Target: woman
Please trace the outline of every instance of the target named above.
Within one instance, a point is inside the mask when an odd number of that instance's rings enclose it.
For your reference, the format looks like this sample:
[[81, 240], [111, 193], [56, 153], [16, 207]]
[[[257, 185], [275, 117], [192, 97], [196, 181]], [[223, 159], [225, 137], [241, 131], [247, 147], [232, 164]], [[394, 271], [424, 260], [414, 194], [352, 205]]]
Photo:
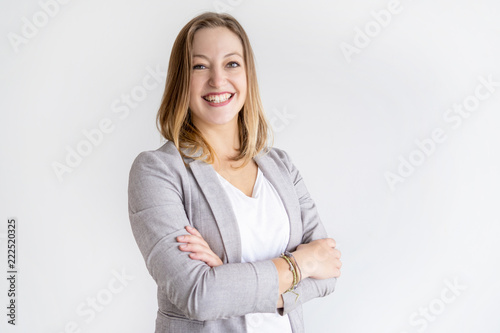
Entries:
[[260, 100], [252, 51], [247, 35], [237, 21], [228, 14], [204, 13], [190, 21], [179, 33], [172, 50], [163, 99], [158, 115], [159, 130], [168, 141], [159, 150], [140, 153], [131, 167], [129, 183], [129, 211], [132, 230], [150, 273], [158, 285], [158, 309], [155, 332], [304, 332], [301, 304], [313, 298], [325, 296], [333, 292], [341, 268], [340, 255], [333, 239], [328, 238], [312, 200], [299, 173], [284, 150], [266, 146], [269, 131]]

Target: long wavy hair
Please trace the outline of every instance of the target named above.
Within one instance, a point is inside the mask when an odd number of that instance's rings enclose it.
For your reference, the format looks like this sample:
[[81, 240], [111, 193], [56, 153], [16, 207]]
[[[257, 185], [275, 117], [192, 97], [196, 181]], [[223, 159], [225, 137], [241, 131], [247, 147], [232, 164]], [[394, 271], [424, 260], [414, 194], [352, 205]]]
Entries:
[[[273, 133], [264, 113], [259, 91], [253, 53], [247, 34], [235, 18], [228, 14], [206, 12], [194, 18], [184, 26], [178, 35], [172, 48], [166, 80], [166, 85], [161, 104], [157, 114], [157, 128], [165, 139], [173, 142], [183, 157], [187, 157], [203, 160], [208, 163], [213, 164], [216, 153], [193, 123], [189, 106], [190, 79], [192, 68], [192, 44], [195, 33], [200, 29], [209, 28], [225, 27], [237, 35], [242, 41], [247, 82], [247, 96], [242, 109], [238, 114], [238, 126], [240, 145], [238, 154], [230, 159], [234, 161], [243, 160], [243, 164], [236, 169], [238, 169], [246, 165], [250, 160], [261, 152], [267, 153], [269, 149], [267, 142], [270, 137], [274, 143]], [[188, 148], [191, 154], [185, 154], [180, 148]], [[201, 154], [197, 154], [201, 149]]]

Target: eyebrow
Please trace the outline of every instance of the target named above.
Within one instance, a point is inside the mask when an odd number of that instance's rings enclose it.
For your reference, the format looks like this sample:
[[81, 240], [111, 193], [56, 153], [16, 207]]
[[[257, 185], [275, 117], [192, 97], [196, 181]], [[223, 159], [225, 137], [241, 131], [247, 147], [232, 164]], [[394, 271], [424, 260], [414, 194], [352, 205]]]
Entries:
[[[226, 58], [234, 55], [238, 56], [243, 59], [243, 57], [237, 52], [233, 52], [228, 54], [227, 54], [223, 57]], [[207, 56], [199, 54], [196, 54], [192, 56], [194, 57], [192, 58], [196, 57], [205, 58], [203, 59], [209, 60]]]

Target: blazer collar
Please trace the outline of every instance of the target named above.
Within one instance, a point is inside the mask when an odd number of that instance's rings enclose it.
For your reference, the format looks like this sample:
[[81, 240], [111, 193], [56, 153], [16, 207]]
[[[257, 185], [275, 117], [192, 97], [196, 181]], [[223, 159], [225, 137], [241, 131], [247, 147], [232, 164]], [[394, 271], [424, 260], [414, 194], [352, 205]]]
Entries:
[[[226, 253], [227, 263], [241, 263], [241, 237], [235, 214], [228, 196], [221, 184], [215, 170], [212, 165], [202, 161], [189, 158], [187, 159], [193, 174], [208, 202], [212, 210], [221, 235]], [[264, 175], [276, 189], [283, 202], [284, 206], [289, 218], [290, 226], [290, 239], [286, 250], [291, 251], [296, 245], [301, 243], [301, 221], [300, 208], [293, 185], [290, 179], [280, 171], [274, 160], [268, 154], [256, 156], [254, 160]]]

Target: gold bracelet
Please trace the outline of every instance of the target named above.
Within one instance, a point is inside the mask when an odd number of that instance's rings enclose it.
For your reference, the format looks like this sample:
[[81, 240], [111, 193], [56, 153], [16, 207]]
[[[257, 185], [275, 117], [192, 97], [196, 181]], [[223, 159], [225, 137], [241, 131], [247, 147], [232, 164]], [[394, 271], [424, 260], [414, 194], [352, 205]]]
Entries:
[[283, 254], [282, 253], [280, 257], [286, 260], [290, 267], [290, 271], [292, 272], [293, 277], [293, 281], [291, 286], [285, 293], [291, 290], [292, 290], [296, 283], [296, 273], [293, 265], [289, 257]]
[[294, 267], [295, 265], [295, 270], [298, 271], [298, 278], [297, 285], [293, 288], [296, 289], [301, 282], [302, 280], [302, 273], [297, 261], [293, 254], [288, 251], [285, 251], [284, 254], [288, 256], [292, 259], [293, 259]]
[[292, 286], [287, 290], [283, 293], [291, 292], [294, 293], [297, 297], [296, 296], [295, 303], [300, 295], [294, 291], [299, 281], [298, 282], [298, 277], [297, 270], [289, 257], [283, 253], [282, 253], [280, 257], [286, 260], [288, 263], [290, 267], [291, 273], [292, 271], [293, 279]]

